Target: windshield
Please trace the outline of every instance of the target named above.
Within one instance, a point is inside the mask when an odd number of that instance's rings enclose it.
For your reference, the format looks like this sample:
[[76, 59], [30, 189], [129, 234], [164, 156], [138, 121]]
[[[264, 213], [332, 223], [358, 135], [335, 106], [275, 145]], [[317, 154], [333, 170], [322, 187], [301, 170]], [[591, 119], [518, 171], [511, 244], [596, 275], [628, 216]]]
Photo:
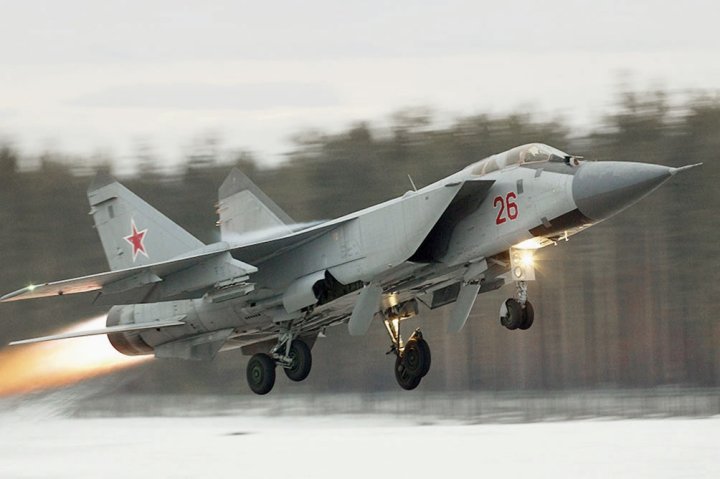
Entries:
[[513, 165], [517, 165], [546, 162], [550, 161], [555, 162], [566, 162], [573, 157], [557, 149], [541, 143], [533, 143], [520, 146], [504, 152], [491, 156], [470, 166], [473, 175], [482, 175]]
[[507, 151], [508, 160], [508, 164], [519, 164], [534, 163], [552, 161], [564, 161], [568, 154], [544, 144], [535, 143], [521, 146]]

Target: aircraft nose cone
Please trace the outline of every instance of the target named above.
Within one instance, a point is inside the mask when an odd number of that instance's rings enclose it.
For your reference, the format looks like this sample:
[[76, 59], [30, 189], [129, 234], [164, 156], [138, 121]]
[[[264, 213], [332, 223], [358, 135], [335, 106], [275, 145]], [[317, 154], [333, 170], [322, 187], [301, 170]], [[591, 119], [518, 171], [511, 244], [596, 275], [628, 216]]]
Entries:
[[676, 172], [672, 168], [651, 164], [627, 162], [599, 162], [583, 164], [578, 170], [573, 180], [572, 191], [574, 200], [581, 213], [590, 219], [599, 221], [614, 215], [635, 203], [653, 191], [670, 178]]

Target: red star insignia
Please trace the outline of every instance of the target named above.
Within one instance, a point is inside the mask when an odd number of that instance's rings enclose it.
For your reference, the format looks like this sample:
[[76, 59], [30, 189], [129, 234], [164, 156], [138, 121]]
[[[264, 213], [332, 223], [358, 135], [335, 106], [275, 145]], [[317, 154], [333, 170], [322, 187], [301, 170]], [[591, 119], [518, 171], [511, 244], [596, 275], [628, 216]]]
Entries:
[[135, 224], [134, 219], [131, 219], [131, 226], [132, 234], [123, 238], [132, 246], [133, 252], [133, 262], [135, 262], [139, 252], [141, 253], [146, 257], [148, 257], [144, 244], [144, 239], [146, 235], [148, 230], [146, 229], [139, 231], [138, 230]]

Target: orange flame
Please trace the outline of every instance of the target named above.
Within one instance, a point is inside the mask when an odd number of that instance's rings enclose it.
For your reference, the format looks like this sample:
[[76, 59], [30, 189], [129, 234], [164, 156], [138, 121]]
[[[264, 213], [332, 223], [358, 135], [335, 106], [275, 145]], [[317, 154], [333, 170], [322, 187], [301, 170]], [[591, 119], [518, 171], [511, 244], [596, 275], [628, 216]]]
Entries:
[[[125, 356], [115, 350], [104, 335], [100, 335], [10, 347], [0, 352], [0, 396], [7, 396], [63, 387], [94, 377], [106, 374], [135, 365], [151, 358], [153, 356]], [[58, 334], [105, 327], [106, 314], [80, 323], [65, 329], [52, 334]]]

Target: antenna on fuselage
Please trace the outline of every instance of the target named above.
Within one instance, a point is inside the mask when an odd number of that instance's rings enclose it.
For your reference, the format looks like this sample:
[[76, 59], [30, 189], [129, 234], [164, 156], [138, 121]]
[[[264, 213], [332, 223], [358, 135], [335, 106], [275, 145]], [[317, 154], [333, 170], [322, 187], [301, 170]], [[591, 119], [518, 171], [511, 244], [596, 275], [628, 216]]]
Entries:
[[417, 192], [417, 188], [410, 174], [407, 174], [407, 176], [409, 180], [414, 191]]

